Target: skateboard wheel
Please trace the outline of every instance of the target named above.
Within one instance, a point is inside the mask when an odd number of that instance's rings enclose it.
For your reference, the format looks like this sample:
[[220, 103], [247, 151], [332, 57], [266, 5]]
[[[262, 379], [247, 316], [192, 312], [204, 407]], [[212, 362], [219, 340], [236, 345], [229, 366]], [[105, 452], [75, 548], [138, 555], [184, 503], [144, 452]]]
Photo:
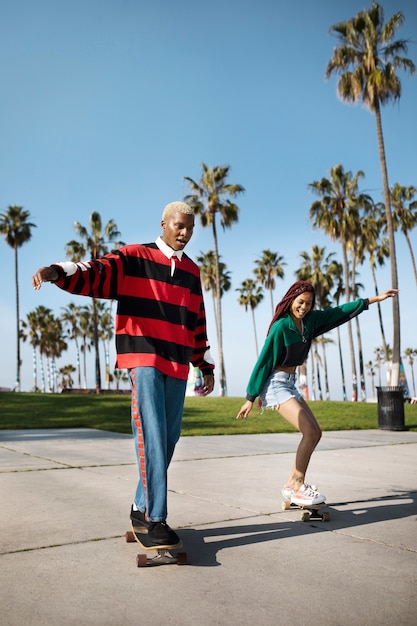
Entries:
[[127, 531], [125, 535], [126, 541], [126, 542], [130, 543], [131, 542], [135, 542], [135, 537], [133, 532], [131, 531]]
[[330, 521], [331, 517], [329, 512], [323, 512], [322, 515], [322, 521], [326, 522]]
[[305, 511], [303, 513], [302, 511], [301, 520], [304, 522], [309, 522], [310, 520], [311, 514], [309, 512]]
[[286, 500], [282, 502], [282, 510], [289, 510], [291, 507], [291, 502]]
[[188, 561], [187, 557], [187, 553], [183, 552], [178, 552], [176, 556], [178, 565], [186, 565]]
[[147, 556], [144, 554], [137, 554], [136, 559], [137, 568], [138, 567], [146, 567], [147, 565]]

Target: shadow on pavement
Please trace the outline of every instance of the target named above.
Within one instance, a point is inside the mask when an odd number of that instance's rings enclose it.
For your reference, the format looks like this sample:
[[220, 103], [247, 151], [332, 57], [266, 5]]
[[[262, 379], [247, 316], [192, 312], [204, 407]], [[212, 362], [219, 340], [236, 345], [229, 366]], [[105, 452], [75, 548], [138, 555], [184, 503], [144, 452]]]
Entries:
[[[279, 520], [269, 523], [225, 526], [221, 527], [200, 529], [184, 528], [178, 531], [188, 555], [188, 564], [192, 566], [205, 567], [210, 567], [222, 565], [217, 558], [218, 553], [223, 550], [239, 546], [250, 545], [307, 534], [319, 530], [323, 532], [332, 532], [377, 523], [383, 521], [406, 518], [417, 514], [416, 492], [402, 492], [395, 495], [370, 500], [339, 503], [330, 505], [331, 518], [329, 522], [317, 521], [303, 522], [299, 520]], [[288, 514], [282, 511], [280, 518]], [[353, 507], [348, 510], [343, 507]]]

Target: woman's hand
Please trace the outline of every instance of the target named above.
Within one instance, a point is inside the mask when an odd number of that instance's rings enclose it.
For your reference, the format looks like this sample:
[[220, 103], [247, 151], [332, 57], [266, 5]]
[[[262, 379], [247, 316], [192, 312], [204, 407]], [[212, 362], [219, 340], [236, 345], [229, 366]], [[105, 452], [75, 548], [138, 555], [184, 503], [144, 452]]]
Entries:
[[246, 419], [248, 416], [253, 406], [253, 402], [247, 400], [241, 408], [236, 417], [236, 419]]
[[382, 301], [390, 297], [396, 297], [399, 292], [399, 290], [397, 289], [389, 289], [380, 294], [379, 297], [379, 301]]
[[387, 290], [386, 290], [382, 293], [376, 296], [372, 296], [368, 298], [369, 304], [374, 304], [372, 303], [380, 302], [390, 297], [395, 297], [398, 295], [399, 291], [398, 289], [389, 289]]

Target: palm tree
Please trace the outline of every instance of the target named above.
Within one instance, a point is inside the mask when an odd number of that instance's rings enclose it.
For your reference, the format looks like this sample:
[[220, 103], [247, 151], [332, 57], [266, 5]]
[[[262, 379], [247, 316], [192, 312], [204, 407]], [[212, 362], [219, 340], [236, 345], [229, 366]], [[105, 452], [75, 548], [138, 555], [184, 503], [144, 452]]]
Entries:
[[333, 258], [336, 253], [332, 252], [326, 255], [325, 247], [320, 247], [317, 245], [313, 245], [311, 251], [311, 257], [307, 251], [302, 251], [299, 255], [302, 260], [301, 266], [295, 273], [297, 280], [304, 280], [312, 283], [316, 293], [316, 298], [318, 306], [322, 309], [330, 306], [329, 297], [330, 292], [333, 286], [334, 272], [335, 267]]
[[50, 391], [55, 392], [57, 388], [56, 379], [57, 372], [56, 361], [67, 348], [67, 344], [64, 339], [64, 335], [61, 320], [52, 315], [48, 320], [48, 325], [42, 329], [43, 338], [42, 341], [42, 346], [44, 353], [47, 358], [47, 363], [51, 365], [49, 369], [50, 375]]
[[[359, 365], [360, 387], [361, 391], [361, 400], [364, 401], [366, 400], [366, 392], [365, 373], [363, 357], [363, 352], [361, 335], [360, 328], [359, 316], [355, 316], [355, 321], [357, 336], [358, 353]], [[353, 280], [352, 276], [352, 292], [355, 298], [359, 298], [359, 291], [363, 289], [363, 285]]]
[[[97, 259], [108, 253], [108, 244], [113, 243], [114, 247], [118, 247], [124, 243], [119, 241], [120, 233], [114, 220], [109, 220], [105, 226], [103, 232], [101, 215], [94, 211], [91, 215], [89, 220], [90, 232], [82, 225], [77, 221], [74, 222], [74, 229], [81, 238], [81, 241], [73, 240], [69, 241], [65, 246], [67, 255], [72, 261], [77, 262], [81, 261], [88, 254], [91, 259]], [[96, 393], [100, 393], [101, 387], [101, 380], [98, 331], [98, 318], [95, 299], [93, 297], [93, 317], [95, 360], [96, 388]]]
[[47, 364], [48, 384], [48, 390], [54, 392], [56, 389], [56, 359], [60, 357], [63, 351], [67, 350], [67, 345], [64, 339], [64, 335], [61, 320], [55, 317], [51, 309], [43, 307], [37, 307], [36, 312], [38, 319], [40, 334], [39, 348], [41, 357], [43, 385], [41, 390], [45, 391], [45, 384], [43, 372], [43, 356], [45, 356]]
[[47, 387], [45, 373], [43, 357], [45, 352], [45, 336], [46, 334], [45, 329], [50, 321], [53, 317], [53, 313], [52, 310], [40, 304], [33, 312], [32, 319], [32, 324], [37, 326], [38, 342], [39, 359], [41, 378], [41, 391], [44, 393]]
[[87, 351], [91, 351], [91, 345], [89, 341], [90, 337], [94, 336], [94, 333], [92, 319], [92, 312], [90, 306], [84, 306], [80, 308], [79, 317], [79, 326], [81, 335], [81, 351], [83, 355], [83, 383], [84, 389], [87, 389]]
[[113, 378], [115, 379], [116, 383], [116, 390], [118, 391], [120, 386], [120, 382], [128, 382], [129, 379], [127, 374], [125, 370], [115, 369], [113, 371]]
[[241, 292], [238, 301], [240, 305], [244, 306], [247, 313], [249, 307], [252, 314], [252, 318], [255, 340], [256, 354], [257, 358], [259, 354], [254, 311], [255, 309], [262, 300], [264, 296], [262, 287], [256, 285], [256, 283], [251, 279], [246, 279], [242, 283], [240, 288], [235, 290]]
[[[330, 179], [324, 178], [318, 181], [313, 181], [308, 187], [322, 199], [313, 203], [310, 208], [310, 216], [313, 220], [313, 227], [320, 228], [330, 237], [332, 241], [337, 240], [341, 243], [343, 261], [345, 294], [346, 300], [350, 301], [348, 250], [351, 245], [354, 233], [360, 228], [359, 215], [359, 208], [372, 201], [366, 194], [360, 194], [358, 190], [358, 180], [365, 175], [361, 170], [354, 175], [349, 171], [345, 172], [343, 166], [339, 164], [330, 169]], [[351, 322], [347, 321], [347, 326], [350, 350], [352, 374], [352, 400], [357, 401], [357, 376]]]
[[[206, 254], [202, 253], [196, 260], [200, 267], [201, 279], [203, 287], [206, 291], [211, 291], [212, 293], [214, 312], [214, 316], [216, 327], [216, 333], [218, 328], [216, 312], [217, 294], [216, 287], [217, 289], [215, 256], [213, 251], [209, 250]], [[231, 285], [231, 281], [230, 272], [226, 269], [226, 265], [220, 261], [221, 256], [219, 256], [220, 289], [220, 298], [222, 298], [224, 293], [230, 289]]]
[[113, 331], [114, 323], [111, 304], [107, 305], [101, 302], [97, 302], [98, 307], [99, 325], [99, 336], [102, 341], [105, 355], [105, 364], [106, 386], [106, 390], [110, 389], [110, 342], [113, 337], [114, 333]]
[[[401, 93], [401, 83], [396, 72], [401, 69], [413, 74], [415, 70], [414, 62], [401, 55], [407, 53], [407, 40], [395, 39], [396, 30], [404, 23], [404, 15], [398, 11], [384, 25], [384, 14], [381, 6], [374, 1], [367, 11], [363, 10], [350, 20], [333, 25], [329, 31], [338, 38], [339, 45], [335, 46], [332, 57], [327, 66], [325, 75], [328, 79], [334, 72], [340, 76], [337, 87], [340, 98], [344, 101], [355, 103], [361, 98], [364, 104], [375, 116], [378, 146], [383, 185], [383, 193], [390, 253], [392, 288], [398, 288], [398, 275], [393, 222], [391, 208], [385, 149], [382, 129], [381, 106], [389, 102], [399, 100]], [[400, 358], [400, 325], [399, 298], [393, 298], [393, 364], [391, 384], [397, 386], [399, 382]]]
[[388, 357], [388, 354], [389, 346], [387, 345], [388, 346], [378, 347], [374, 349], [375, 359], [375, 368], [378, 369], [378, 376], [379, 388], [381, 385], [381, 364], [385, 358], [386, 361]]
[[400, 229], [404, 235], [410, 255], [416, 284], [417, 286], [417, 272], [415, 260], [409, 236], [409, 232], [413, 230], [417, 223], [417, 200], [413, 200], [417, 190], [412, 186], [404, 187], [397, 182], [391, 189], [392, 218], [394, 231]]
[[[314, 287], [316, 294], [317, 304], [321, 310], [330, 306], [329, 296], [333, 285], [333, 278], [338, 269], [338, 267], [333, 259], [334, 253], [330, 253], [325, 256], [325, 247], [321, 247], [313, 244], [311, 258], [307, 251], [302, 251], [299, 256], [301, 257], [302, 263], [300, 267], [295, 273], [298, 280], [302, 280], [309, 281]], [[326, 399], [330, 400], [330, 395], [327, 366], [326, 350], [325, 345], [332, 340], [323, 340], [316, 340], [322, 345], [325, 380], [325, 389]], [[303, 371], [300, 375], [305, 375]]]
[[[343, 265], [335, 261], [333, 263], [333, 270], [336, 286], [335, 292], [333, 294], [333, 298], [337, 306], [339, 305], [341, 296], [344, 294], [344, 289], [342, 277], [343, 275]], [[339, 325], [336, 329], [338, 341], [339, 362], [340, 362], [341, 373], [343, 401], [347, 401], [347, 397], [345, 377], [343, 359], [343, 355], [341, 343], [340, 332], [340, 328]]]
[[320, 372], [320, 367], [322, 364], [321, 358], [318, 351], [318, 342], [319, 344], [318, 338], [315, 338], [312, 343], [313, 351], [312, 350], [313, 358], [313, 369], [314, 367], [314, 361], [316, 364], [317, 385], [319, 396], [319, 400], [323, 400]]
[[20, 341], [21, 337], [20, 332], [20, 317], [19, 294], [18, 265], [18, 248], [31, 239], [32, 235], [31, 230], [37, 225], [27, 221], [30, 216], [30, 212], [25, 210], [20, 206], [13, 205], [8, 207], [7, 213], [0, 213], [0, 234], [4, 235], [7, 243], [14, 251], [15, 279], [16, 324], [16, 340], [17, 344], [16, 359], [16, 374], [15, 391], [20, 391], [21, 375], [20, 376], [21, 368]]
[[416, 396], [415, 378], [414, 373], [414, 360], [417, 356], [417, 349], [407, 348], [406, 348], [404, 352], [404, 356], [403, 358], [408, 360], [408, 363], [410, 366], [412, 374], [413, 392], [413, 396]]
[[[385, 351], [383, 347], [378, 347], [374, 349], [374, 351], [376, 362], [375, 367], [380, 370], [382, 363], [385, 363], [386, 373], [386, 379], [388, 387], [391, 383], [390, 383], [392, 371], [392, 365], [393, 351], [390, 345], [388, 343]], [[379, 385], [381, 385], [381, 377], [379, 373]]]
[[270, 293], [272, 318], [274, 314], [273, 291], [276, 286], [275, 277], [284, 278], [284, 271], [283, 266], [288, 265], [284, 262], [284, 258], [277, 253], [268, 249], [262, 251], [262, 257], [255, 260], [256, 267], [254, 272], [259, 283], [267, 289]]
[[316, 400], [316, 385], [315, 364], [315, 359], [313, 350], [310, 350], [311, 370], [311, 394], [309, 394], [309, 399], [314, 400], [312, 401]]
[[[188, 182], [191, 193], [183, 199], [192, 207], [196, 215], [200, 216], [202, 227], [211, 226], [212, 230], [216, 273], [215, 275], [216, 285], [216, 295], [221, 293], [219, 257], [216, 216], [219, 215], [222, 228], [229, 228], [238, 221], [239, 206], [229, 200], [246, 190], [240, 184], [231, 184], [226, 182], [230, 169], [230, 165], [209, 167], [203, 161], [202, 166], [202, 175], [198, 183], [189, 177], [183, 177]], [[221, 298], [217, 297], [216, 303], [217, 307], [217, 333], [219, 364], [219, 373], [220, 395], [223, 396], [227, 395], [227, 388], [223, 349]]]
[[40, 317], [39, 312], [40, 307], [26, 314], [27, 321], [21, 319], [21, 336], [24, 342], [28, 338], [32, 347], [33, 361], [33, 391], [38, 391], [37, 376], [37, 353], [40, 343], [40, 330], [39, 321]]
[[[356, 243], [356, 253], [358, 261], [361, 265], [364, 261], [367, 253], [369, 256], [369, 262], [376, 295], [380, 294], [379, 293], [376, 276], [376, 270], [377, 264], [381, 267], [385, 264], [385, 259], [389, 257], [389, 251], [388, 240], [381, 236], [383, 229], [383, 223], [380, 202], [372, 207], [368, 206], [367, 212], [361, 220], [361, 232]], [[383, 347], [385, 352], [387, 358], [387, 344], [385, 336], [381, 307], [380, 302], [377, 302], [377, 307]]]
[[58, 369], [58, 373], [61, 377], [61, 388], [64, 390], [69, 388], [70, 390], [73, 386], [74, 382], [71, 374], [75, 372], [76, 370], [72, 364], [68, 364]]
[[70, 339], [74, 340], [76, 347], [76, 355], [78, 382], [78, 387], [81, 388], [81, 377], [80, 354], [78, 339], [82, 334], [80, 327], [80, 321], [81, 307], [72, 302], [68, 306], [63, 308], [63, 312], [61, 315], [61, 319], [66, 327], [68, 328], [68, 335]]
[[374, 382], [375, 376], [375, 367], [371, 360], [369, 362], [365, 364], [365, 366], [368, 370], [368, 375], [371, 376], [372, 397], [373, 398], [375, 398], [375, 386]]

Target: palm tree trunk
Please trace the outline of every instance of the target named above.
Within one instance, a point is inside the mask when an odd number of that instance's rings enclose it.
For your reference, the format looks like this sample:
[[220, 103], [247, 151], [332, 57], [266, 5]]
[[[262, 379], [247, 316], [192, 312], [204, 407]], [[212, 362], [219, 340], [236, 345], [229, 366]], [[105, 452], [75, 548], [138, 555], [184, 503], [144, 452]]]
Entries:
[[311, 400], [315, 400], [316, 399], [315, 392], [315, 364], [314, 360], [313, 351], [310, 352], [311, 366], [311, 377], [312, 381], [311, 388]]
[[[355, 357], [355, 353], [353, 339], [351, 321], [350, 323], [350, 319], [347, 323], [348, 336], [350, 352], [352, 373], [352, 401], [357, 401], [357, 375]], [[350, 300], [350, 287], [349, 268], [346, 249], [346, 244], [342, 243], [342, 248], [345, 288], [346, 298], [349, 303]]]
[[217, 300], [215, 295], [213, 291], [212, 290], [213, 308], [214, 316], [216, 331], [216, 335], [218, 338], [218, 331], [217, 312]]
[[410, 254], [413, 270], [416, 284], [417, 286], [417, 272], [415, 260], [410, 240], [408, 235], [405, 231], [404, 234]]
[[254, 310], [251, 306], [252, 319], [253, 323], [255, 341], [256, 353], [256, 357], [257, 359], [259, 355], [258, 344], [255, 319]]
[[337, 328], [338, 344], [339, 354], [339, 358], [341, 371], [342, 387], [343, 401], [346, 401], [347, 399], [346, 387], [344, 370], [343, 359], [340, 336], [340, 329], [338, 326]]
[[50, 393], [52, 392], [52, 385], [51, 372], [50, 357], [48, 356], [46, 357], [47, 371], [47, 392]]
[[372, 398], [375, 398], [375, 388], [374, 379], [374, 375], [372, 372], [371, 377], [372, 394]]
[[[316, 366], [317, 368], [317, 382], [319, 397], [320, 401], [324, 400], [323, 399], [322, 389], [321, 385], [320, 368], [319, 359], [317, 358]], [[318, 358], [318, 352], [316, 347], [315, 354]]]
[[76, 360], [77, 368], [78, 382], [78, 386], [81, 390], [81, 372], [80, 355], [80, 351], [77, 339], [75, 336], [76, 352]]
[[40, 353], [40, 358], [41, 378], [41, 389], [42, 393], [45, 393], [46, 391], [46, 383], [45, 378], [44, 363], [42, 353]]
[[325, 381], [325, 394], [326, 400], [330, 400], [330, 396], [329, 383], [328, 376], [327, 357], [325, 345], [325, 344], [324, 340], [322, 344], [323, 358], [324, 377]]
[[33, 390], [34, 392], [38, 391], [37, 384], [37, 363], [36, 346], [33, 346], [32, 358], [33, 360]]
[[362, 402], [366, 400], [366, 392], [365, 377], [363, 357], [363, 353], [359, 320], [357, 316], [355, 319], [356, 325], [358, 346], [359, 366], [360, 380], [361, 398]]
[[[377, 307], [380, 326], [381, 332], [382, 341], [385, 358], [388, 359], [388, 354], [387, 345], [385, 337], [383, 322], [381, 309], [380, 302], [377, 302]], [[379, 294], [376, 277], [375, 272], [375, 268], [371, 262], [371, 272], [375, 288], [375, 293], [377, 297]]]
[[84, 389], [87, 389], [87, 367], [86, 356], [87, 348], [86, 337], [84, 334], [83, 341], [83, 371], [84, 385]]
[[[382, 129], [381, 114], [378, 99], [375, 103], [375, 114], [379, 157], [383, 182], [383, 192], [385, 208], [390, 253], [391, 275], [391, 287], [398, 290], [398, 279], [396, 255], [395, 241], [393, 223], [391, 210], [389, 186], [383, 135]], [[397, 387], [399, 383], [400, 357], [400, 320], [399, 297], [392, 298], [393, 316], [393, 344], [392, 367], [390, 384]]]
[[220, 389], [219, 396], [227, 396], [227, 389], [222, 342], [222, 322], [221, 299], [220, 273], [219, 266], [219, 262], [218, 245], [216, 228], [215, 213], [213, 216], [212, 223], [216, 273], [216, 295], [217, 313], [216, 317], [217, 321], [218, 359], [219, 357], [219, 379]]
[[20, 320], [19, 297], [19, 292], [18, 269], [18, 248], [16, 244], [14, 248], [15, 264], [15, 283], [16, 305], [16, 338], [17, 342], [16, 359], [16, 374], [15, 391], [20, 391], [20, 371], [21, 367], [20, 348]]
[[93, 313], [93, 335], [95, 354], [95, 367], [96, 389], [96, 394], [100, 394], [101, 388], [101, 381], [100, 362], [99, 349], [98, 326], [98, 321], [97, 306], [95, 298], [92, 299]]
[[303, 393], [304, 399], [307, 400], [309, 399], [308, 377], [307, 374], [307, 360], [305, 360], [299, 367], [299, 379], [300, 387]]

